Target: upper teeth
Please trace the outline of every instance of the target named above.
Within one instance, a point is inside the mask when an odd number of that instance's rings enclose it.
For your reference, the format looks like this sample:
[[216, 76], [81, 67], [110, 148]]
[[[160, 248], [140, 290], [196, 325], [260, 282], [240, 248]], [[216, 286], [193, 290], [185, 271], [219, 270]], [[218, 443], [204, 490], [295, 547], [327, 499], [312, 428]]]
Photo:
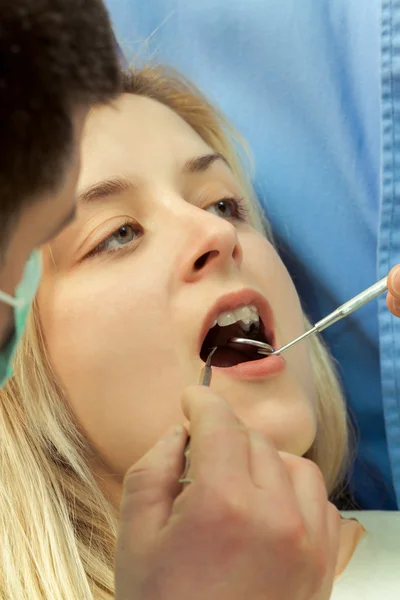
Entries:
[[241, 326], [245, 331], [249, 331], [252, 323], [259, 323], [259, 316], [258, 311], [256, 307], [252, 305], [246, 305], [233, 310], [220, 313], [217, 318], [212, 324], [212, 328], [213, 327], [218, 324], [221, 327], [229, 326], [239, 321]]

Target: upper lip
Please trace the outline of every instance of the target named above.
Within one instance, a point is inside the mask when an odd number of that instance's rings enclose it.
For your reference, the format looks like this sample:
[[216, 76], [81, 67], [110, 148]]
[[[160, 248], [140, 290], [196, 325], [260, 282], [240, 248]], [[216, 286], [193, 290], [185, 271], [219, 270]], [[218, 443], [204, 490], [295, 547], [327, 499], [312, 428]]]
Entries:
[[264, 326], [265, 333], [268, 337], [269, 342], [273, 347], [275, 342], [274, 333], [273, 312], [271, 307], [266, 298], [256, 291], [251, 289], [244, 289], [232, 292], [228, 294], [221, 296], [207, 313], [200, 332], [198, 348], [199, 355], [205, 339], [213, 323], [221, 312], [232, 310], [247, 305], [252, 305], [257, 308], [260, 318]]

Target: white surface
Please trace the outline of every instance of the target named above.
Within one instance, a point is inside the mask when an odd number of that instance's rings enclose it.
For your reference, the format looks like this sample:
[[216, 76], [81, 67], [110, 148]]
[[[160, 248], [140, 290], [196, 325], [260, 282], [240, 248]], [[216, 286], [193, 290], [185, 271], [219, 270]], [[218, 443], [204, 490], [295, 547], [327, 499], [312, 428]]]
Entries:
[[400, 512], [359, 511], [342, 513], [345, 518], [354, 517], [364, 526], [366, 532], [361, 539], [346, 569], [335, 582], [331, 600], [400, 600]]

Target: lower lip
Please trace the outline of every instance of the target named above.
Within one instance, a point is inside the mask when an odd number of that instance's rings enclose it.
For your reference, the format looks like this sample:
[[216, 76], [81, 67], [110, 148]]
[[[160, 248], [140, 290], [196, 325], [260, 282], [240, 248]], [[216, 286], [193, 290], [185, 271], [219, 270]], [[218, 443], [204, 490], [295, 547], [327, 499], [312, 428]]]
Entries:
[[217, 372], [236, 379], [247, 380], [255, 380], [273, 376], [280, 374], [285, 369], [285, 360], [279, 355], [273, 355], [258, 360], [240, 363], [231, 367], [213, 367], [213, 372]]

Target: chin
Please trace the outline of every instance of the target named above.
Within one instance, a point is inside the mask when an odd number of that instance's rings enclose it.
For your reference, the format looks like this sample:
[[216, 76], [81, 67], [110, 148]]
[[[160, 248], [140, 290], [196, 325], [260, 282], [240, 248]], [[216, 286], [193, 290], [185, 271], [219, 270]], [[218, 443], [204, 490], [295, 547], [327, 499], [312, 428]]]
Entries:
[[305, 396], [283, 395], [278, 390], [270, 391], [266, 390], [264, 386], [258, 386], [252, 385], [253, 390], [251, 392], [248, 385], [241, 383], [235, 390], [232, 385], [227, 388], [217, 388], [231, 404], [237, 416], [247, 427], [256, 430], [265, 435], [272, 441], [277, 450], [300, 456], [305, 455], [310, 449], [315, 441], [317, 430], [317, 417], [313, 406]]

